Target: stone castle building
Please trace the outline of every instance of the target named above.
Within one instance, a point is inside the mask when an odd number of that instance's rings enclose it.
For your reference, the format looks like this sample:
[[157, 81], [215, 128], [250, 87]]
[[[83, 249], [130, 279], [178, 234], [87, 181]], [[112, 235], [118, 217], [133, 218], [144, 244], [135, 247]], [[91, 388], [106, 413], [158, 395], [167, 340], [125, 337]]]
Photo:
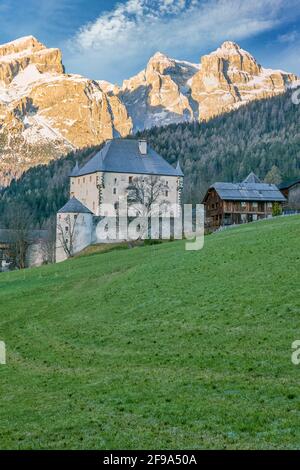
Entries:
[[[155, 180], [159, 186], [159, 195], [154, 203], [165, 211], [165, 215], [175, 217], [179, 215], [172, 209], [181, 203], [181, 193], [183, 181], [183, 173], [178, 162], [176, 169], [168, 163], [149, 146], [145, 140], [121, 139], [114, 139], [107, 142], [104, 147], [80, 169], [77, 163], [70, 175], [70, 199], [64, 207], [57, 213], [57, 234], [56, 261], [59, 262], [80, 251], [91, 244], [103, 242], [97, 237], [96, 225], [103, 218], [115, 217], [118, 213], [120, 201], [127, 198], [129, 187], [144, 181]], [[128, 206], [128, 217], [138, 216], [134, 206]]]

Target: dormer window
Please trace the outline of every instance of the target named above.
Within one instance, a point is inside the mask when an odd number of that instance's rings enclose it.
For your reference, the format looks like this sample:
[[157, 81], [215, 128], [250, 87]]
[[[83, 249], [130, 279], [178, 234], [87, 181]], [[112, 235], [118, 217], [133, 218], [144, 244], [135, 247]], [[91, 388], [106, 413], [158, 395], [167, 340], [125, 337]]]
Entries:
[[139, 146], [139, 150], [141, 155], [147, 155], [147, 141], [142, 139], [141, 139], [138, 144]]

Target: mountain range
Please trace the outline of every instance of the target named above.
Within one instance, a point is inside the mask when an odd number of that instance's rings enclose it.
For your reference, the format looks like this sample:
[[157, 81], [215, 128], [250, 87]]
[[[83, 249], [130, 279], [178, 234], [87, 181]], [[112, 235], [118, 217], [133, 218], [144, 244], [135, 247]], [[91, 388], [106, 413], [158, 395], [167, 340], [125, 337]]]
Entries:
[[49, 49], [32, 36], [28, 36], [0, 46], [0, 186], [6, 186], [30, 167], [46, 163], [72, 151], [100, 144], [106, 140], [118, 136], [124, 137], [134, 132], [174, 123], [198, 121], [205, 121], [254, 101], [284, 93], [287, 89], [299, 85], [300, 81], [296, 75], [279, 70], [266, 69], [259, 64], [253, 56], [233, 42], [228, 41], [215, 51], [202, 57], [199, 64], [172, 59], [158, 52], [151, 58], [143, 71], [118, 86], [102, 80], [91, 80], [78, 75], [66, 73], [62, 61], [62, 55], [59, 49]]

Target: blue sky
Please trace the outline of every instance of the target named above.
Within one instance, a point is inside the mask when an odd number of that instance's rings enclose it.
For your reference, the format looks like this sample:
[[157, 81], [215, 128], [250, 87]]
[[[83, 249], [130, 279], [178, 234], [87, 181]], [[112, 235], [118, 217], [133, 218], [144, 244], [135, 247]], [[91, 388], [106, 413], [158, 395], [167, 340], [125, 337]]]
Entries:
[[18, 0], [0, 0], [0, 43], [4, 43], [26, 35], [33, 35], [50, 47], [60, 47], [63, 52], [63, 61], [68, 72], [119, 83], [142, 69], [151, 55], [158, 50], [172, 57], [198, 62], [200, 56], [213, 50], [226, 40], [234, 40], [251, 53], [266, 67], [279, 68], [300, 74], [300, 0], [126, 0], [122, 1], [86, 0], [29, 0], [25, 2]]

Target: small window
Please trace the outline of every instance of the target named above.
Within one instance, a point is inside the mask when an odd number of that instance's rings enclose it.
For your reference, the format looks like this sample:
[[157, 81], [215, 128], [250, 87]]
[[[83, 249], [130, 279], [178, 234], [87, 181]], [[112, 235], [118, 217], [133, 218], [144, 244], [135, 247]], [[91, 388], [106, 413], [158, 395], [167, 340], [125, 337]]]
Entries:
[[129, 182], [131, 185], [133, 181], [133, 177], [131, 175], [129, 178]]
[[169, 196], [169, 192], [167, 190], [165, 193], [166, 198], [167, 197]]
[[78, 184], [80, 184], [80, 178], [78, 178]]
[[65, 228], [66, 233], [67, 232], [69, 231], [69, 227], [67, 225]]
[[67, 239], [65, 241], [67, 245], [69, 242], [69, 240]]
[[246, 202], [242, 201], [241, 203], [241, 207], [244, 208], [246, 208], [247, 205]]
[[92, 177], [91, 175], [89, 180], [90, 180], [91, 183], [92, 181]]
[[85, 183], [85, 176], [83, 179], [83, 183]]
[[117, 178], [114, 178], [114, 184], [117, 184]]
[[115, 188], [113, 188], [113, 194], [116, 195], [117, 193], [117, 189]]
[[78, 215], [76, 213], [74, 216], [74, 220], [77, 220]]
[[252, 205], [254, 209], [257, 209], [258, 207], [258, 202], [253, 202]]
[[272, 203], [268, 203], [267, 205], [268, 209], [272, 209], [273, 205]]
[[115, 203], [114, 205], [114, 209], [117, 210], [118, 208], [118, 203]]

